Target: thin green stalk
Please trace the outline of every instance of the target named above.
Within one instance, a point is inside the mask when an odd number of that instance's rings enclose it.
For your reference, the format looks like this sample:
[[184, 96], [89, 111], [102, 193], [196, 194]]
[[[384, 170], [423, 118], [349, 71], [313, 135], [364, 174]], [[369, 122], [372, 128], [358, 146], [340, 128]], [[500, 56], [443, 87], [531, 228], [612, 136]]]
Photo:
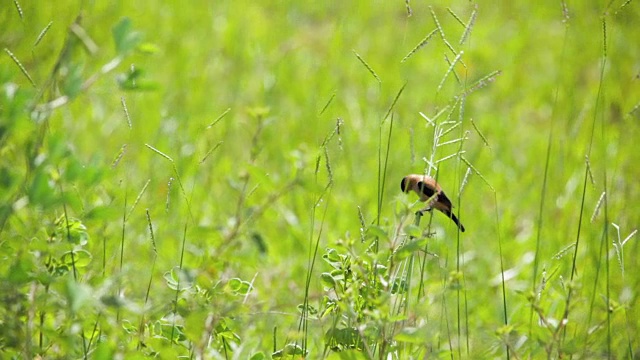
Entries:
[[99, 321], [102, 315], [102, 312], [98, 312], [94, 325], [93, 329], [91, 333], [91, 338], [90, 336], [89, 341], [86, 347], [88, 349], [90, 349], [94, 339], [96, 339], [100, 338], [101, 330], [102, 329], [98, 329]]
[[[181, 247], [179, 266], [180, 273], [182, 272], [187, 235], [188, 221], [185, 221], [183, 236]], [[176, 288], [176, 292], [174, 300], [174, 308], [173, 310], [174, 314], [177, 314], [177, 310], [179, 294], [181, 290], [180, 288], [181, 284], [181, 274], [178, 274], [178, 279]], [[172, 326], [170, 340], [173, 347], [174, 340], [176, 316], [174, 316]]]
[[[502, 243], [500, 227], [499, 207], [498, 203], [497, 194], [494, 190], [494, 195], [495, 211], [497, 231], [499, 254], [500, 262], [501, 282], [503, 306], [503, 310], [504, 324], [506, 327], [508, 324], [508, 311], [506, 293], [506, 287], [504, 275], [504, 261], [502, 249]], [[507, 353], [507, 360], [511, 359], [510, 358], [510, 348], [508, 343], [506, 343], [505, 346]]]
[[447, 330], [447, 337], [449, 349], [450, 357], [453, 360], [454, 360], [454, 352], [452, 338], [451, 331], [449, 323], [449, 319], [445, 294], [446, 292], [446, 285], [447, 281], [446, 276], [443, 280], [443, 286], [445, 289], [442, 294], [443, 311], [443, 315], [445, 319], [445, 322]]
[[[145, 295], [144, 305], [146, 306], [148, 302], [154, 272], [157, 258], [158, 255], [156, 245], [154, 233], [149, 211], [150, 210], [146, 209], [146, 217], [152, 245], [153, 255], [151, 270], [150, 271], [148, 284]], [[138, 350], [142, 347], [143, 343], [145, 316], [144, 311], [140, 319], [139, 330], [139, 337]]]
[[[604, 260], [605, 258], [605, 276], [606, 292], [607, 336], [607, 350], [608, 356], [612, 356], [611, 349], [612, 342], [611, 331], [611, 311], [608, 309], [611, 309], [610, 298], [611, 294], [610, 290], [611, 286], [610, 279], [610, 257], [607, 255], [610, 253], [609, 228], [608, 203], [608, 197], [605, 195], [604, 204], [604, 229], [603, 241], [605, 245]], [[607, 182], [607, 167], [603, 165], [604, 191], [608, 193]], [[603, 117], [602, 135], [603, 139], [606, 139], [606, 134], [604, 122], [604, 118]], [[604, 152], [606, 155], [606, 141], [603, 141]], [[606, 159], [603, 164], [607, 164]]]
[[[311, 212], [311, 216], [309, 238], [309, 248], [308, 269], [306, 274], [303, 307], [298, 327], [298, 331], [303, 333], [302, 348], [303, 354], [306, 354], [308, 345], [308, 326], [309, 292], [314, 269], [319, 249], [320, 240], [322, 234], [329, 205], [329, 200], [326, 201], [317, 236], [313, 245], [316, 217], [316, 210], [323, 200], [330, 195], [333, 185], [333, 180], [331, 167], [327, 149], [329, 142], [339, 130], [339, 125], [340, 127], [342, 122], [338, 121], [334, 129], [324, 140], [321, 146], [326, 162], [326, 169], [329, 176], [329, 180], [323, 191], [319, 194], [312, 207]], [[318, 155], [315, 170], [315, 181], [318, 182], [318, 174], [320, 170], [320, 165], [321, 156]]]
[[[600, 71], [599, 85], [595, 101], [594, 114], [592, 122], [590, 138], [586, 156], [587, 160], [587, 164], [585, 166], [585, 172], [583, 184], [582, 195], [577, 233], [571, 269], [571, 281], [573, 281], [576, 271], [576, 265], [582, 224], [585, 205], [586, 191], [587, 184], [589, 177], [589, 172], [588, 159], [590, 158], [592, 150], [595, 131], [595, 127], [598, 113], [600, 108], [600, 104], [602, 96], [604, 79], [604, 74], [607, 61], [606, 40], [606, 17], [603, 17], [602, 23], [603, 39], [603, 56]], [[562, 322], [564, 323], [568, 320], [569, 312], [569, 307], [572, 294], [572, 287], [570, 287], [565, 306], [565, 310]], [[563, 335], [560, 341], [562, 343], [566, 334], [566, 326], [564, 329]], [[587, 343], [589, 333], [587, 330], [585, 343]]]
[[[458, 339], [462, 339], [461, 310], [461, 292], [465, 300], [467, 294], [466, 287], [464, 287], [465, 279], [464, 275], [462, 275], [462, 286], [458, 286], [456, 290], [457, 299], [457, 325]], [[456, 126], [459, 125], [460, 131], [460, 139], [457, 152], [459, 154], [463, 152], [464, 140], [466, 136], [462, 125], [464, 117], [464, 108], [466, 101], [466, 97], [460, 97], [458, 112], [459, 118]], [[459, 227], [456, 228], [456, 270], [458, 274], [463, 274], [461, 271], [461, 260], [463, 252], [463, 245], [461, 239], [461, 233]], [[467, 328], [465, 339], [467, 355], [468, 357], [470, 351], [469, 347], [470, 343], [468, 331], [468, 313], [465, 306], [465, 318], [466, 330]], [[457, 215], [460, 219], [461, 201], [462, 192], [458, 190], [457, 203]], [[459, 172], [455, 171], [456, 183], [459, 183]], [[458, 346], [458, 355], [460, 359], [462, 357], [461, 350], [461, 346]], [[459, 155], [457, 158], [457, 165], [459, 169], [461, 161]], [[465, 84], [467, 79], [467, 73], [465, 70]]]
[[308, 268], [305, 281], [305, 289], [302, 312], [298, 329], [304, 333], [302, 344], [302, 352], [306, 354], [308, 341], [308, 315], [309, 291], [314, 268], [319, 248], [320, 241], [323, 230], [329, 203], [329, 200], [326, 201], [317, 236], [315, 238], [315, 245], [313, 244], [314, 238], [315, 219], [316, 215], [316, 209], [323, 200], [325, 196], [330, 195], [332, 186], [330, 182], [314, 203], [312, 207], [311, 217], [310, 236], [309, 240], [310, 244], [310, 250]]
[[[149, 182], [144, 186], [137, 199], [129, 212], [127, 212], [128, 198], [128, 182], [125, 178], [124, 201], [122, 219], [122, 226], [120, 244], [120, 255], [117, 282], [117, 292], [116, 297], [119, 299], [122, 294], [122, 282], [123, 276], [122, 276], [126, 227], [128, 217], [135, 207], [135, 205], [142, 195]], [[124, 98], [121, 98], [121, 102], [123, 107], [123, 111], [129, 128], [128, 135], [128, 140], [131, 141], [132, 135], [131, 131], [132, 127], [132, 123], [128, 112]], [[115, 168], [120, 162], [126, 150], [127, 144], [124, 144], [121, 148], [120, 152], [110, 167]], [[116, 320], [119, 324], [121, 319], [120, 306], [118, 306], [116, 310]], [[104, 257], [103, 261], [106, 261], [106, 239], [103, 247]], [[125, 173], [128, 174], [128, 169], [125, 168]], [[105, 272], [104, 267], [103, 269], [103, 275]]]
[[[612, 311], [610, 311], [611, 307], [611, 293], [610, 270], [610, 257], [608, 256], [610, 252], [609, 230], [608, 197], [605, 195], [604, 204], [604, 230], [605, 256], [606, 284], [607, 334], [607, 353], [610, 358], [612, 355], [612, 345], [611, 322]], [[608, 162], [606, 160], [607, 149], [606, 134], [606, 126], [605, 117], [603, 113], [602, 120], [602, 138], [603, 156], [605, 157], [603, 169], [603, 174], [604, 192], [608, 194], [607, 177], [607, 166]], [[606, 17], [603, 21], [604, 44], [605, 58], [606, 56]], [[601, 82], [603, 82], [604, 74], [604, 65], [603, 67], [601, 75]]]
[[[423, 254], [422, 264], [420, 272], [420, 278], [419, 285], [417, 293], [416, 301], [418, 302], [420, 300], [420, 296], [424, 294], [424, 283], [426, 271], [427, 257], [430, 255], [428, 250], [428, 246], [429, 242], [426, 242], [423, 250]], [[415, 224], [417, 226], [419, 226], [420, 220], [423, 214], [420, 212], [416, 213]], [[431, 217], [429, 223], [427, 227], [427, 231], [429, 234], [431, 223]]]
[[[393, 131], [394, 115], [391, 116], [390, 126], [387, 139], [386, 150], [384, 161], [382, 159], [382, 147], [381, 143], [382, 133], [382, 126], [380, 126], [379, 132], [380, 140], [380, 144], [378, 148], [379, 153], [378, 170], [378, 205], [377, 218], [376, 225], [380, 225], [380, 219], [382, 211], [384, 191], [386, 180], [387, 167], [388, 163], [391, 141], [392, 129]], [[378, 250], [376, 245], [376, 252]]]
[[[71, 246], [70, 255], [71, 253], [71, 262], [73, 273], [73, 278], [74, 282], [78, 282], [78, 276], [75, 258], [74, 248], [71, 237], [69, 219], [66, 203], [66, 201], [63, 201], [63, 210], [66, 232], [67, 237], [67, 241]], [[80, 336], [82, 341], [83, 357], [86, 359], [88, 355], [87, 339], [84, 335], [84, 331], [80, 331]], [[64, 200], [65, 194], [61, 182], [58, 183], [60, 190], [61, 196]], [[57, 173], [61, 173], [59, 168]]]
[[[547, 190], [547, 184], [549, 171], [549, 167], [553, 137], [555, 114], [557, 107], [560, 86], [557, 86], [555, 90], [554, 99], [552, 107], [552, 113], [550, 119], [549, 130], [547, 142], [547, 149], [545, 159], [545, 166], [543, 176], [543, 181], [541, 190], [536, 235], [536, 249], [534, 255], [532, 289], [533, 301], [536, 301], [537, 285], [537, 278], [539, 266], [542, 236], [543, 214], [545, 207], [545, 202]], [[566, 44], [568, 36], [569, 21], [565, 21], [565, 28], [561, 54], [559, 63], [562, 67], [565, 63], [566, 51]], [[531, 306], [529, 326], [529, 338], [532, 338], [533, 324], [534, 307]]]
[[[377, 210], [376, 225], [380, 225], [380, 221], [383, 203], [383, 194], [386, 178], [386, 174], [390, 149], [391, 143], [391, 138], [393, 127], [394, 117], [391, 116], [390, 126], [387, 141], [386, 155], [383, 164], [382, 155], [382, 134], [384, 122], [391, 114], [396, 104], [406, 85], [406, 82], [399, 90], [394, 99], [380, 125], [379, 130], [378, 160], [378, 177]], [[378, 250], [377, 239], [374, 249], [376, 253]]]
[[[606, 294], [605, 298], [607, 311], [606, 312], [607, 316], [606, 320], [607, 332], [607, 353], [610, 358], [612, 355], [611, 318], [611, 307], [610, 298], [611, 294], [610, 273], [610, 261], [609, 252], [610, 254], [609, 229], [608, 200], [608, 196], [604, 196], [604, 212], [603, 235], [602, 240], [604, 244], [605, 278]], [[603, 165], [603, 185], [605, 194], [609, 192], [607, 185], [607, 168], [606, 164], [608, 164], [606, 157], [607, 151], [607, 144], [605, 115], [602, 114], [601, 119], [602, 153], [604, 158]], [[601, 69], [600, 86], [604, 83], [604, 69], [606, 58], [606, 50], [607, 40], [606, 23], [606, 16], [603, 19], [603, 50], [604, 56], [603, 65]]]
[[[595, 131], [595, 126], [603, 89], [604, 73], [607, 61], [606, 46], [606, 18], [603, 18], [604, 49], [602, 62], [600, 70], [600, 78], [594, 111], [594, 115], [592, 123], [591, 132], [587, 154], [587, 160], [591, 157], [593, 142]], [[576, 259], [579, 246], [580, 234], [584, 208], [584, 203], [586, 191], [586, 187], [588, 178], [588, 167], [585, 168], [585, 176], [583, 186], [581, 209], [579, 219], [578, 230], [571, 271], [571, 280], [573, 280], [576, 271]]]

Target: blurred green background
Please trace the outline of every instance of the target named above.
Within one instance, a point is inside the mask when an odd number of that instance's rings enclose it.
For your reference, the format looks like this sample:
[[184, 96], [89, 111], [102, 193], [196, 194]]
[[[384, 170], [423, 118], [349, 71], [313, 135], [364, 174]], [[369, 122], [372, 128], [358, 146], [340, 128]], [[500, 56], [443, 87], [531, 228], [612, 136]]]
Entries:
[[[399, 183], [405, 174], [430, 172], [425, 159], [452, 157], [439, 163], [437, 178], [454, 203], [467, 230], [459, 239], [454, 227], [442, 214], [434, 214], [429, 249], [426, 268], [416, 268], [427, 291], [396, 329], [417, 328], [427, 334], [400, 356], [505, 357], [507, 353], [533, 358], [577, 353], [589, 357], [627, 357], [638, 351], [638, 239], [620, 244], [639, 225], [638, 146], [640, 111], [640, 11], [636, 2], [496, 2], [489, 4], [406, 1], [303, 2], [285, 1], [101, 2], [97, 1], [17, 2], [3, 4], [0, 64], [0, 233], [4, 339], [0, 346], [9, 356], [132, 355], [231, 357], [222, 350], [231, 343], [235, 357], [269, 352], [300, 336], [297, 331], [311, 256], [319, 239], [319, 257], [329, 248], [364, 257], [373, 235], [360, 242], [370, 225], [389, 235], [380, 239], [380, 253], [394, 253], [397, 231], [414, 219], [407, 209], [416, 198], [400, 194]], [[335, 323], [319, 315], [308, 324], [309, 358], [323, 357], [325, 332]], [[328, 265], [317, 258], [310, 277], [309, 304], [321, 310], [328, 291], [319, 278]], [[86, 264], [73, 272], [65, 261], [70, 244], [86, 252]], [[179, 307], [182, 337], [173, 348], [164, 327], [177, 323], [173, 315]], [[464, 274], [464, 302], [449, 283], [455, 271]], [[65, 234], [67, 217], [81, 221], [79, 241]], [[454, 142], [434, 148], [434, 133], [458, 124], [439, 140]], [[538, 314], [532, 324], [531, 295], [538, 288]], [[571, 303], [566, 331], [560, 325], [566, 304]], [[191, 288], [177, 297], [173, 280]], [[217, 342], [202, 341], [207, 331], [217, 334]], [[384, 187], [380, 193], [381, 168], [386, 169]], [[500, 271], [505, 270], [504, 299]], [[425, 46], [416, 47], [435, 29]]]

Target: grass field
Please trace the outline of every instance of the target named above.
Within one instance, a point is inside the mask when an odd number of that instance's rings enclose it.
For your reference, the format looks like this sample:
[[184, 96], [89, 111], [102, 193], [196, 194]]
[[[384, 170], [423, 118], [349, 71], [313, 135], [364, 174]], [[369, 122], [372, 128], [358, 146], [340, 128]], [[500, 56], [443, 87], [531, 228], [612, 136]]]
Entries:
[[[0, 238], [0, 358], [185, 358], [478, 359], [639, 358], [640, 350], [638, 199], [640, 116], [640, 11], [637, 1], [434, 3], [415, 1], [298, 2], [294, 1], [127, 2], [7, 0], [0, 11]], [[466, 230], [463, 234], [441, 213], [414, 214], [425, 205], [400, 192], [400, 179], [411, 173], [430, 174], [443, 186]]]

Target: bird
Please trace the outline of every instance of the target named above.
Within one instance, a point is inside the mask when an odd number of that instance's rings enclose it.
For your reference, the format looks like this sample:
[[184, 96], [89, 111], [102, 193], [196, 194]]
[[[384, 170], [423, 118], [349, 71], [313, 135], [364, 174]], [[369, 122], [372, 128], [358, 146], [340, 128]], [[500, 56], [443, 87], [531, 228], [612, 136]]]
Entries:
[[439, 184], [434, 179], [427, 175], [412, 174], [404, 177], [401, 182], [401, 189], [403, 193], [407, 193], [413, 191], [417, 193], [421, 202], [430, 201], [427, 207], [419, 211], [421, 213], [425, 211], [430, 211], [434, 208], [440, 211], [450, 218], [457, 225], [461, 232], [465, 232], [465, 228], [452, 211], [453, 206], [450, 200], [446, 195]]

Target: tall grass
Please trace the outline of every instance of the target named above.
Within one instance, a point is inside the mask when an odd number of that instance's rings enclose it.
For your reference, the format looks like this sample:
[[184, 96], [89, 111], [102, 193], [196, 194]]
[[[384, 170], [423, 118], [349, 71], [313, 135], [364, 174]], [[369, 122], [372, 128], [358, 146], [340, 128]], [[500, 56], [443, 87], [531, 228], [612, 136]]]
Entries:
[[[298, 3], [203, 2], [177, 8], [170, 4], [122, 3], [44, 4], [16, 2], [0, 14], [7, 30], [0, 35], [0, 210], [0, 353], [3, 358], [68, 357], [106, 359], [121, 357], [398, 359], [437, 358], [634, 358], [638, 343], [637, 268], [637, 185], [638, 89], [635, 69], [638, 11], [632, 2], [612, 2], [595, 11], [593, 4], [437, 4], [384, 2], [371, 6], [356, 2], [302, 4]], [[443, 214], [416, 212], [424, 206], [414, 196], [401, 194], [398, 181], [410, 172], [434, 176], [452, 199], [455, 213], [469, 230], [462, 234]]]

